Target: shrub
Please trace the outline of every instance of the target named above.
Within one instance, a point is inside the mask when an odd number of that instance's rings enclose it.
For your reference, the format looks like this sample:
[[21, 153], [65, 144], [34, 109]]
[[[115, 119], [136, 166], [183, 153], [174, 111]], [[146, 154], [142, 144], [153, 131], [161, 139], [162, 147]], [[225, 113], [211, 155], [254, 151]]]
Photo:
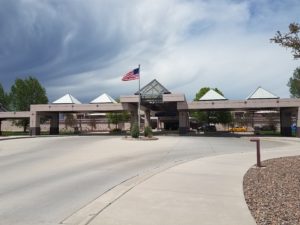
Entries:
[[135, 123], [134, 123], [131, 128], [131, 136], [134, 138], [138, 138], [139, 136], [139, 128], [137, 124]]
[[144, 136], [147, 137], [151, 138], [153, 135], [152, 128], [150, 126], [146, 126], [148, 127], [145, 127], [144, 132]]
[[122, 132], [122, 130], [118, 128], [115, 128], [111, 130], [110, 133], [115, 134], [117, 134]]

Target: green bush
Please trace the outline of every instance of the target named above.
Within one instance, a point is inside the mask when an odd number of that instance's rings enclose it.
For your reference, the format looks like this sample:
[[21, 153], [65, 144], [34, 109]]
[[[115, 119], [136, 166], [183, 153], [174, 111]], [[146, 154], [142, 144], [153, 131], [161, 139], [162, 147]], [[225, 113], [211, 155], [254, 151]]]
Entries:
[[113, 135], [117, 135], [122, 133], [122, 130], [118, 128], [115, 128], [109, 131], [109, 133]]
[[136, 123], [132, 125], [134, 126], [131, 127], [131, 137], [136, 138], [140, 137], [139, 136], [139, 128], [137, 124]]
[[144, 132], [144, 136], [147, 137], [151, 138], [153, 135], [152, 128], [150, 126], [146, 126], [148, 127], [145, 127]]
[[118, 128], [115, 128], [111, 130], [111, 133], [121, 133], [122, 131], [122, 130]]

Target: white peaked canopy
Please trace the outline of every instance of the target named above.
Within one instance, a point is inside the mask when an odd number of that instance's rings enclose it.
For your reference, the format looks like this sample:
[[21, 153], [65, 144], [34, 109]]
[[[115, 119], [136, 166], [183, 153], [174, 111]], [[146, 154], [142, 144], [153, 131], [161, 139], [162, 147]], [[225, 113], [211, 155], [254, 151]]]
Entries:
[[278, 99], [279, 97], [262, 88], [263, 87], [258, 87], [255, 91], [248, 96], [247, 99]]
[[217, 100], [228, 100], [225, 97], [218, 93], [214, 90], [210, 89], [210, 90], [198, 100], [202, 101]]
[[69, 94], [67, 94], [65, 95], [53, 102], [53, 104], [81, 104], [81, 102], [71, 95]]
[[101, 95], [96, 98], [89, 103], [117, 103], [113, 98], [108, 95], [108, 94], [105, 93]]

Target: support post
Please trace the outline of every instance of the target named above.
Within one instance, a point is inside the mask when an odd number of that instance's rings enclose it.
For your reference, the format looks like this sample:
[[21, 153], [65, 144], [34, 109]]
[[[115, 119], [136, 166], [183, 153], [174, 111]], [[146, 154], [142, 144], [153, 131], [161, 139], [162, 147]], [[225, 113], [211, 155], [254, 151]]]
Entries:
[[292, 121], [291, 116], [292, 118], [292, 113], [291, 109], [287, 108], [281, 108], [280, 111], [280, 126], [281, 134], [282, 136], [286, 136], [288, 137], [292, 136], [291, 125], [292, 125]]
[[161, 129], [160, 128], [160, 121], [158, 116], [157, 118], [157, 130]]
[[59, 113], [55, 113], [51, 115], [50, 124], [50, 135], [55, 135], [59, 134]]
[[150, 110], [146, 110], [144, 111], [145, 117], [145, 124], [144, 122], [145, 127], [150, 126]]
[[189, 131], [189, 115], [187, 111], [179, 111], [179, 133], [180, 135], [184, 135], [188, 133]]
[[138, 124], [138, 115], [137, 111], [133, 110], [135, 111], [131, 111], [131, 126], [132, 128], [133, 124], [136, 124], [134, 123]]
[[140, 87], [141, 73], [140, 69], [140, 65], [139, 63], [138, 69], [139, 77], [138, 81], [138, 85], [139, 91], [138, 90], [139, 95], [138, 108], [138, 127], [140, 133], [141, 127], [140, 127], [141, 113], [140, 115], [141, 107], [141, 98]]
[[40, 114], [39, 116], [38, 112], [31, 112], [30, 119], [30, 134], [31, 136], [40, 135]]
[[0, 137], [2, 134], [2, 129], [1, 128], [2, 124], [2, 120], [0, 120]]
[[300, 107], [298, 107], [297, 112], [297, 121], [296, 126], [297, 124], [296, 133], [296, 137], [300, 138]]

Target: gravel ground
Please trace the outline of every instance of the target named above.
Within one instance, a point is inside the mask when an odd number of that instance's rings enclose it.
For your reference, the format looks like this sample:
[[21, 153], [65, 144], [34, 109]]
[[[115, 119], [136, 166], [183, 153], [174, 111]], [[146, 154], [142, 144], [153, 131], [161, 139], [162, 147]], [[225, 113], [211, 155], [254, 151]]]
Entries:
[[300, 156], [294, 157], [287, 157], [267, 160], [261, 163], [264, 167], [261, 168], [253, 167], [248, 170], [244, 177], [244, 193], [247, 204], [258, 225], [300, 225]]

